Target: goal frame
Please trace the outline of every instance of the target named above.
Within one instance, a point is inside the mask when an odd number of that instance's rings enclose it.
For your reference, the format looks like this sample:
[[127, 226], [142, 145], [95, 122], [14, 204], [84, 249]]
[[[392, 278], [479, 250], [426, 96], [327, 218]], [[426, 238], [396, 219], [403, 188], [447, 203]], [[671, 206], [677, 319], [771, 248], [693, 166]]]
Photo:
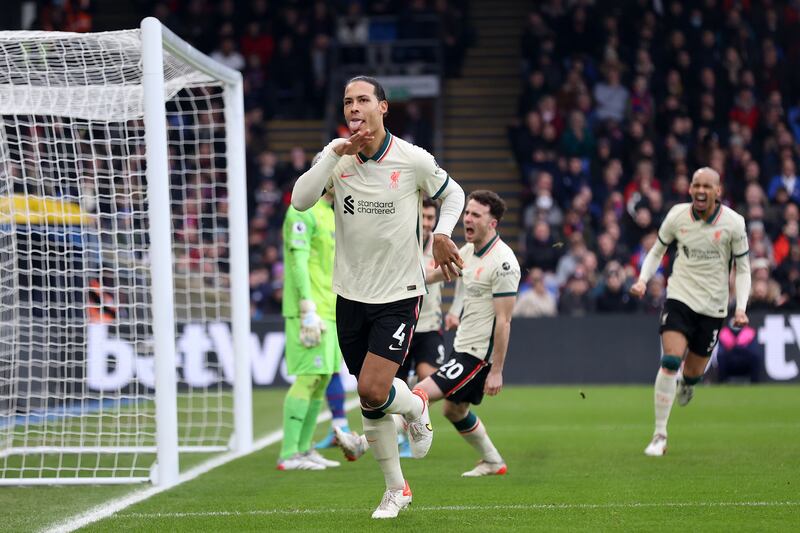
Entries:
[[[156, 446], [133, 448], [129, 451], [157, 453], [149, 477], [30, 477], [0, 478], [0, 485], [49, 485], [118, 484], [147, 482], [168, 487], [179, 481], [179, 451], [210, 451], [205, 449], [191, 450], [179, 445], [176, 354], [176, 335], [173, 263], [173, 236], [171, 216], [164, 69], [164, 51], [168, 52], [195, 69], [222, 82], [226, 138], [225, 146], [226, 180], [229, 204], [237, 207], [228, 210], [230, 265], [230, 299], [232, 347], [234, 356], [233, 403], [233, 432], [229, 446], [230, 452], [239, 455], [247, 454], [253, 447], [252, 386], [250, 351], [249, 281], [243, 84], [242, 73], [218, 63], [194, 48], [151, 16], [142, 20], [140, 25], [144, 122], [150, 256], [153, 347], [155, 370], [155, 416]], [[114, 446], [109, 449], [57, 447], [51, 451], [60, 453], [127, 451]], [[32, 452], [48, 451], [43, 448]]]

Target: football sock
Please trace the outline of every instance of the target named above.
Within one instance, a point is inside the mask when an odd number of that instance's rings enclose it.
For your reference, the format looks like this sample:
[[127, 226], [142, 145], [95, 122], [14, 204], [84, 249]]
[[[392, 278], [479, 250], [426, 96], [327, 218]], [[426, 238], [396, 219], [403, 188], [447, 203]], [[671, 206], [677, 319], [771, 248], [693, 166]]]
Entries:
[[374, 409], [387, 413], [403, 415], [407, 419], [415, 419], [420, 417], [423, 411], [424, 403], [420, 397], [412, 393], [407, 384], [402, 379], [394, 378], [392, 387], [389, 396], [384, 404]]
[[676, 373], [667, 369], [662, 367], [660, 368], [655, 381], [654, 392], [655, 420], [655, 433], [667, 436], [667, 424], [673, 403], [677, 387]]
[[315, 389], [316, 382], [321, 376], [305, 375], [300, 375], [288, 390], [284, 401], [283, 418], [283, 429], [284, 433], [280, 455], [282, 459], [288, 458], [298, 452], [301, 432], [308, 412], [312, 395]]
[[370, 418], [362, 416], [364, 434], [384, 476], [387, 489], [395, 490], [404, 489], [404, 479], [400, 465], [399, 453], [397, 443], [397, 435], [395, 425], [391, 417]]
[[326, 375], [315, 376], [317, 380], [316, 386], [312, 392], [308, 408], [299, 437], [298, 446], [298, 451], [302, 453], [310, 450], [313, 435], [317, 425], [317, 418], [323, 406], [323, 400], [325, 392], [330, 376]]
[[458, 430], [461, 435], [480, 455], [484, 461], [492, 463], [503, 463], [502, 458], [489, 437], [484, 425], [478, 417], [470, 411], [465, 418], [457, 422], [453, 422], [454, 427]]
[[332, 427], [344, 427], [348, 425], [344, 408], [345, 398], [345, 393], [340, 374], [334, 373], [326, 389], [326, 397], [332, 416]]
[[697, 384], [702, 380], [703, 376], [702, 374], [699, 376], [686, 376], [684, 373], [683, 377], [683, 381], [688, 385], [693, 386]]

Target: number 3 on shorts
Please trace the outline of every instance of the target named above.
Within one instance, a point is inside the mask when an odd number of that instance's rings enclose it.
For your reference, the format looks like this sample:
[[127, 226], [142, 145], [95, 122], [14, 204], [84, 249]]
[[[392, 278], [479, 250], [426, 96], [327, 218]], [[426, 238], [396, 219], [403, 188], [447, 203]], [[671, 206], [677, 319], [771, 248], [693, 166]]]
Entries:
[[717, 337], [720, 330], [718, 329], [714, 329], [712, 333], [712, 338], [707, 350], [709, 354], [713, 349], [717, 341]]

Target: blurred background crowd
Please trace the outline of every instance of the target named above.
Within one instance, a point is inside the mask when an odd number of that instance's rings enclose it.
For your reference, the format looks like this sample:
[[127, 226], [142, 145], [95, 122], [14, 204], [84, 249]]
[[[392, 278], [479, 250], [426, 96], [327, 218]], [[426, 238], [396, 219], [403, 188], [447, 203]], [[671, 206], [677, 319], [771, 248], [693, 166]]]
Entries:
[[[633, 301], [627, 293], [666, 213], [676, 203], [689, 201], [689, 184], [694, 170], [707, 164], [722, 174], [724, 203], [746, 216], [753, 281], [750, 309], [800, 309], [800, 182], [797, 175], [800, 139], [800, 70], [791, 66], [800, 64], [800, 3], [796, 0], [700, 0], [693, 2], [662, 0], [544, 0], [530, 2], [518, 49], [520, 94], [515, 118], [508, 126], [508, 143], [519, 170], [519, 241], [515, 244], [525, 274], [516, 313], [523, 316], [578, 315], [606, 312], [659, 312], [670, 264], [666, 258], [644, 301]], [[343, 49], [340, 60], [369, 67], [368, 73], [414, 73], [423, 49], [384, 52], [379, 44], [401, 39], [436, 39], [441, 45], [445, 78], [458, 78], [465, 51], [481, 39], [469, 25], [467, 0], [283, 1], [251, 0], [132, 0], [143, 16], [149, 13], [213, 58], [243, 73], [245, 81], [253, 317], [259, 317], [280, 311], [282, 276], [280, 229], [294, 180], [307, 169], [313, 154], [298, 146], [279, 154], [264, 124], [268, 119], [320, 119], [329, 105], [338, 105], [339, 86], [331, 88], [331, 46]], [[36, 28], [91, 31], [93, 0], [40, 1]], [[403, 129], [394, 133], [430, 148], [430, 122], [413, 102], [404, 108]]]

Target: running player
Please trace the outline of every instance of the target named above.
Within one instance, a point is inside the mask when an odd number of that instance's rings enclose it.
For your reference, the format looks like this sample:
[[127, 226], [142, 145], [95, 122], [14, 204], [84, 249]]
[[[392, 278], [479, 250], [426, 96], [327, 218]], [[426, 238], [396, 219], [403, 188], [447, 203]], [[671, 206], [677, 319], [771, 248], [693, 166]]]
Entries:
[[338, 462], [326, 459], [315, 449], [311, 449], [311, 441], [322, 405], [325, 391], [332, 374], [338, 372], [341, 358], [336, 335], [335, 312], [335, 295], [331, 289], [334, 257], [334, 217], [331, 206], [333, 199], [332, 194], [326, 194], [309, 210], [302, 213], [289, 206], [283, 225], [284, 260], [286, 264], [282, 313], [285, 318], [287, 372], [297, 377], [285, 396], [283, 419], [284, 438], [277, 466], [278, 470], [316, 470], [338, 466]]
[[456, 275], [463, 263], [450, 236], [463, 207], [464, 195], [462, 190], [426, 151], [392, 135], [383, 125], [389, 105], [383, 88], [375, 78], [360, 76], [350, 80], [345, 87], [343, 107], [351, 138], [334, 140], [324, 150], [320, 162], [297, 179], [292, 196], [292, 205], [303, 211], [312, 206], [323, 190], [333, 190], [335, 194], [336, 248], [333, 288], [337, 294], [336, 317], [340, 345], [349, 370], [357, 379], [365, 434], [384, 475], [386, 491], [372, 518], [393, 518], [412, 501], [411, 491], [401, 472], [394, 422], [388, 414], [401, 414], [407, 420], [413, 455], [425, 456], [433, 440], [427, 398], [422, 389], [412, 393], [406, 383], [395, 376], [408, 351], [416, 324], [422, 296], [426, 291], [421, 245], [420, 214], [423, 193], [443, 201], [439, 222], [433, 233], [433, 256], [447, 279]]
[[[414, 390], [424, 390], [432, 401], [444, 398], [444, 415], [481, 457], [476, 468], [463, 473], [465, 477], [506, 474], [506, 464], [491, 441], [482, 422], [470, 409], [470, 405], [480, 405], [485, 394], [493, 396], [501, 391], [503, 384], [503, 370], [510, 332], [510, 324], [520, 278], [520, 268], [513, 251], [498, 235], [496, 228], [505, 211], [505, 204], [499, 196], [492, 191], [478, 190], [469, 195], [464, 217], [466, 245], [460, 249], [465, 265], [462, 276], [457, 282], [455, 299], [448, 316], [461, 316], [451, 356], [435, 373], [419, 383]], [[366, 438], [343, 434], [339, 443], [351, 461], [363, 454], [367, 446]], [[428, 271], [428, 281], [432, 283], [442, 281], [443, 277], [440, 271]]]
[[[728, 311], [729, 297], [729, 278], [732, 262], [736, 264], [735, 285], [736, 306], [733, 321], [735, 328], [747, 325], [746, 307], [751, 285], [748, 241], [743, 217], [720, 203], [720, 175], [714, 170], [705, 166], [694, 173], [690, 187], [691, 203], [676, 204], [668, 213], [658, 232], [658, 239], [645, 258], [639, 278], [630, 290], [633, 295], [641, 298], [646, 292], [647, 282], [655, 272], [668, 246], [674, 242], [677, 246], [677, 256], [668, 282], [667, 297], [661, 316], [660, 330], [662, 346], [661, 367], [657, 375], [654, 388], [655, 420], [654, 434], [644, 453], [649, 456], [663, 456], [667, 450], [667, 423], [676, 394], [680, 406], [688, 404], [694, 393], [694, 387], [702, 378]], [[682, 365], [682, 376], [679, 381], [676, 376]]]

